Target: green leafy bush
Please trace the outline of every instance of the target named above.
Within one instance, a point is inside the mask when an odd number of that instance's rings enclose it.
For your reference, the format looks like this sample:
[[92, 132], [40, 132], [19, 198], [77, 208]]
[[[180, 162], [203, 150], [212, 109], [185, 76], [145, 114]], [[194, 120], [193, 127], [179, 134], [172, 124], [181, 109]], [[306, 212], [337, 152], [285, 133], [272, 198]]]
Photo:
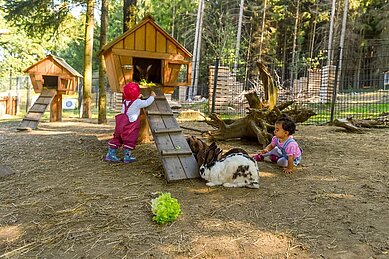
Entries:
[[160, 195], [156, 198], [151, 200], [151, 208], [152, 212], [155, 216], [154, 215], [152, 219], [158, 223], [159, 224], [164, 224], [173, 222], [180, 214], [181, 213], [180, 204], [179, 204], [177, 199], [176, 198], [172, 198], [170, 193], [160, 193]]

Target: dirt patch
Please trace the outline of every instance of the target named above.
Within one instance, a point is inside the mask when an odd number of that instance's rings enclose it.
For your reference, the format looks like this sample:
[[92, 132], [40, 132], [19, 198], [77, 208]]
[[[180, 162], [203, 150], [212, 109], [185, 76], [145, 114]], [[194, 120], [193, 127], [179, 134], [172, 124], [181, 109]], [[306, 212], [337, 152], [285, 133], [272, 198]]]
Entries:
[[[36, 257], [41, 258], [260, 258], [389, 258], [389, 176], [388, 171], [389, 135], [385, 129], [368, 129], [366, 134], [347, 134], [333, 127], [299, 126], [296, 137], [304, 150], [302, 165], [296, 174], [284, 175], [278, 167], [268, 162], [259, 162], [261, 174], [260, 189], [256, 190], [243, 188], [229, 189], [221, 187], [208, 188], [202, 180], [198, 179], [166, 183], [163, 176], [163, 168], [154, 144], [138, 146], [134, 153], [138, 160], [132, 164], [112, 164], [102, 161], [107, 149], [106, 143], [113, 131], [113, 121], [108, 125], [100, 125], [90, 122], [70, 120], [60, 123], [41, 123], [39, 130], [28, 132], [16, 132], [19, 121], [0, 122], [0, 166], [11, 169], [13, 174], [4, 174], [0, 179], [0, 258]], [[152, 222], [149, 204], [153, 191], [169, 192], [178, 199], [182, 207], [182, 214], [172, 225], [160, 226]], [[259, 149], [256, 144], [243, 141], [227, 141], [218, 143], [225, 150], [234, 147], [241, 147], [252, 153]], [[185, 122], [184, 126], [205, 129], [207, 124], [199, 122]], [[185, 135], [196, 135], [196, 132], [185, 130]]]

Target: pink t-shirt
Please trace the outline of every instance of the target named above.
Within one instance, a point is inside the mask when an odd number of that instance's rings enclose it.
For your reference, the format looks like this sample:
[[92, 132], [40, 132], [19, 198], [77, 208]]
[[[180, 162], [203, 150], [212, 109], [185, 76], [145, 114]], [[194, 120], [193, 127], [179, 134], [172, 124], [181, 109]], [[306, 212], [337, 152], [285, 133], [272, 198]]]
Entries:
[[[285, 151], [289, 157], [289, 155], [294, 155], [294, 157], [295, 159], [301, 156], [301, 151], [297, 142], [295, 141], [291, 141], [287, 146], [285, 150]], [[283, 147], [284, 143], [279, 142], [279, 140], [277, 137], [273, 136], [271, 143], [272, 146], [277, 146], [277, 141], [279, 145], [281, 147]], [[293, 138], [293, 136], [289, 136], [289, 138]]]

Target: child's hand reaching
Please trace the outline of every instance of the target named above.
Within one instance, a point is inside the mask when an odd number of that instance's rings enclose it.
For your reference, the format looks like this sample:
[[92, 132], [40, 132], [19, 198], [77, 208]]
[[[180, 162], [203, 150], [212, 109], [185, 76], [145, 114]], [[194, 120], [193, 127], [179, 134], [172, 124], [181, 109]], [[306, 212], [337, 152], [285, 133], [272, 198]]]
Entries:
[[151, 91], [150, 96], [151, 96], [155, 97], [156, 95], [154, 91]]
[[283, 168], [284, 173], [289, 174], [295, 173], [294, 172], [294, 168], [290, 168], [287, 167]]

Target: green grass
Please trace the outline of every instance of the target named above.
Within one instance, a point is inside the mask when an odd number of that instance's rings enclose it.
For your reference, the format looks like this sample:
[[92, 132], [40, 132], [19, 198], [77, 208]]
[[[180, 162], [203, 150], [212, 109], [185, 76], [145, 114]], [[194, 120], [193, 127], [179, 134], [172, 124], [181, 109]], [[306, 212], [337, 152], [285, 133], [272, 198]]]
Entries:
[[[389, 112], [389, 103], [360, 103], [354, 104], [336, 103], [334, 111], [334, 119], [341, 118], [352, 117], [355, 119], [359, 119], [374, 118], [385, 112]], [[330, 122], [331, 116], [331, 103], [325, 103], [322, 104], [318, 103], [309, 103], [301, 105], [305, 108], [311, 109], [317, 113], [317, 115], [313, 116], [306, 121], [305, 124], [321, 124]], [[231, 114], [221, 114], [220, 117], [225, 120], [233, 120], [245, 116], [238, 114], [235, 115]]]
[[[389, 103], [336, 103], [334, 113], [334, 118], [343, 118], [351, 116], [356, 119], [374, 118], [385, 112], [389, 112]], [[311, 109], [318, 114], [308, 119], [305, 123], [308, 124], [320, 124], [329, 122], [331, 115], [331, 103], [304, 103], [302, 107]], [[182, 105], [183, 110], [188, 109], [198, 110], [208, 115], [208, 103], [191, 103]], [[244, 114], [234, 113], [229, 114], [221, 114], [219, 115], [223, 120], [230, 121], [246, 116]], [[63, 110], [62, 117], [65, 118], [80, 118], [79, 110]], [[26, 115], [25, 108], [21, 107], [18, 116], [12, 118], [2, 119], [2, 121], [7, 120], [20, 120]], [[117, 112], [107, 109], [107, 119], [114, 118]], [[98, 111], [96, 107], [92, 107], [92, 119], [98, 119]], [[42, 119], [44, 121], [48, 121], [50, 117], [50, 112], [46, 111]]]
[[187, 109], [198, 110], [201, 112], [206, 113], [208, 113], [208, 102], [194, 102], [192, 103], [185, 103], [181, 104], [181, 106], [183, 109]]
[[[385, 112], [389, 112], [389, 103], [349, 103], [336, 103], [334, 111], [334, 118], [343, 118], [352, 116], [353, 118], [358, 119], [372, 118], [376, 117]], [[331, 106], [330, 102], [325, 104], [304, 104], [304, 107], [309, 108], [315, 111], [317, 115], [310, 118], [306, 123], [321, 123], [330, 121], [331, 113]]]

